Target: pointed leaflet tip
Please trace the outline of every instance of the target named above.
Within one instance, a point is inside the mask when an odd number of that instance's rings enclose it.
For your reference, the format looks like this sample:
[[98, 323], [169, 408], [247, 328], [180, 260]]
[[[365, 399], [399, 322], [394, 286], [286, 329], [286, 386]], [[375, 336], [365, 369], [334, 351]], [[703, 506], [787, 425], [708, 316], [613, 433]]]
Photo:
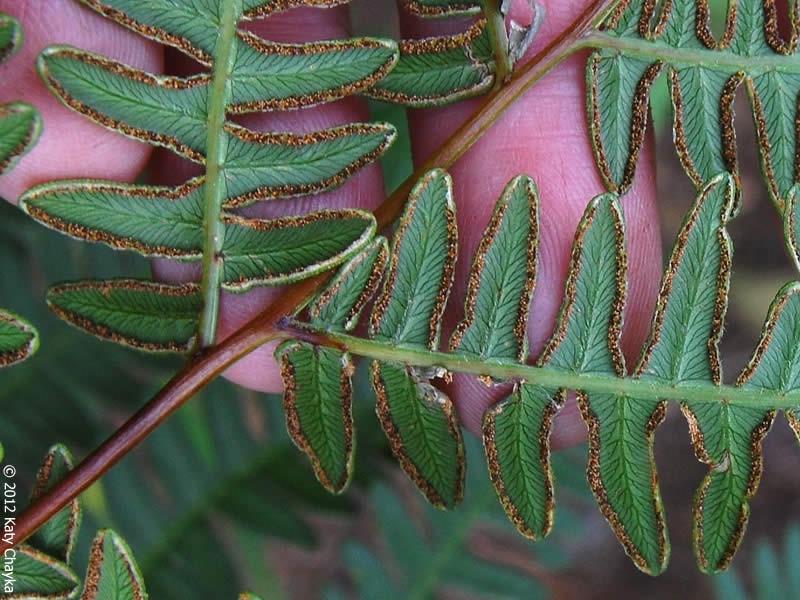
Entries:
[[148, 595], [145, 589], [142, 575], [131, 550], [127, 543], [112, 530], [104, 529], [97, 534], [92, 543], [83, 591], [79, 600], [105, 600], [109, 598], [116, 600], [146, 600]]
[[104, 281], [91, 280], [66, 283], [54, 286], [48, 290], [47, 299], [48, 305], [60, 318], [98, 337], [151, 352], [187, 352], [193, 347], [198, 327], [198, 314], [202, 306], [202, 297], [198, 284], [172, 285], [139, 280], [119, 279]]
[[[27, 541], [31, 546], [67, 564], [71, 563], [71, 556], [81, 519], [81, 511], [78, 499], [76, 498], [42, 525]], [[73, 461], [70, 451], [63, 445], [59, 444], [50, 448], [37, 474], [35, 486], [31, 493], [30, 502], [32, 503], [67, 475], [73, 469]]]
[[452, 284], [457, 250], [457, 235], [452, 186], [452, 179], [445, 171], [437, 169], [427, 172], [413, 188], [393, 240], [388, 274], [371, 316], [370, 335], [380, 340], [388, 340], [396, 344], [416, 345], [433, 350], [438, 344], [442, 317]]
[[37, 350], [39, 343], [38, 332], [28, 321], [11, 312], [0, 309], [0, 368], [14, 364], [26, 359]]
[[372, 298], [380, 283], [388, 261], [389, 251], [386, 239], [379, 236], [343, 266], [333, 278], [326, 288], [322, 290], [310, 305], [308, 311], [313, 325], [334, 328], [341, 328], [348, 332], [355, 328], [362, 310], [367, 302]]
[[457, 326], [450, 342], [450, 350], [484, 359], [501, 359], [506, 358], [523, 361], [527, 354], [527, 324], [530, 301], [535, 284], [538, 253], [538, 195], [534, 181], [526, 176], [518, 176], [508, 184], [496, 205], [492, 216], [474, 256], [468, 283], [463, 320]]

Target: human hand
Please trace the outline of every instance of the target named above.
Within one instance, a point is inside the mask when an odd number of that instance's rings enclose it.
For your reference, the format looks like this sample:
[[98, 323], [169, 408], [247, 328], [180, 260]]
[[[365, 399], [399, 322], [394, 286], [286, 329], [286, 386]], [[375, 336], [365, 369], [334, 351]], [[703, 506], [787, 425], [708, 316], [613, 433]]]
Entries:
[[[589, 199], [603, 189], [592, 158], [584, 112], [584, 80], [582, 56], [566, 60], [516, 102], [451, 169], [458, 208], [460, 255], [447, 325], [452, 327], [460, 315], [470, 261], [492, 209], [506, 182], [520, 172], [532, 175], [539, 185], [541, 200], [540, 270], [528, 325], [532, 355], [540, 352], [550, 334], [561, 300], [574, 230]], [[0, 9], [20, 19], [27, 37], [21, 53], [3, 68], [10, 84], [0, 89], [0, 102], [23, 98], [41, 111], [45, 127], [40, 142], [11, 173], [0, 178], [0, 196], [14, 200], [31, 185], [52, 179], [86, 177], [131, 181], [148, 165], [154, 184], [177, 184], [196, 174], [197, 166], [174, 155], [108, 131], [61, 105], [42, 84], [34, 70], [35, 55], [49, 43], [68, 43], [153, 72], [188, 74], [198, 67], [189, 59], [120, 27], [69, 0], [0, 0]], [[629, 358], [634, 358], [645, 336], [657, 291], [661, 268], [652, 155], [648, 145], [641, 158], [633, 191], [624, 198], [629, 248], [629, 289], [623, 343]], [[342, 9], [298, 9], [255, 23], [251, 29], [266, 39], [295, 42], [347, 37], [347, 12]], [[331, 193], [258, 206], [259, 216], [306, 212], [321, 207], [352, 206], [376, 207], [384, 197], [379, 169], [373, 164]], [[363, 101], [351, 98], [327, 105], [289, 113], [273, 113], [248, 116], [244, 123], [250, 128], [308, 131], [348, 122], [369, 120]], [[410, 123], [415, 160], [424, 160], [480, 103], [478, 99], [440, 108], [412, 111]], [[254, 389], [273, 392], [282, 389], [280, 375], [272, 357], [274, 345], [265, 345], [226, 371], [228, 378]], [[219, 333], [220, 339], [240, 326], [282, 292], [280, 288], [261, 288], [242, 295], [223, 295]], [[456, 376], [451, 392], [466, 427], [477, 432], [484, 409], [498, 399], [497, 392], [468, 376]], [[546, 0], [547, 16], [534, 44], [534, 53], [562, 30], [589, 4], [588, 0]], [[562, 445], [582, 439], [585, 430], [574, 406], [568, 405], [557, 420], [553, 443]], [[404, 36], [415, 37], [441, 30], [442, 22], [423, 22], [411, 17], [404, 19]], [[159, 278], [182, 279], [193, 276], [184, 266], [161, 262], [154, 266]]]

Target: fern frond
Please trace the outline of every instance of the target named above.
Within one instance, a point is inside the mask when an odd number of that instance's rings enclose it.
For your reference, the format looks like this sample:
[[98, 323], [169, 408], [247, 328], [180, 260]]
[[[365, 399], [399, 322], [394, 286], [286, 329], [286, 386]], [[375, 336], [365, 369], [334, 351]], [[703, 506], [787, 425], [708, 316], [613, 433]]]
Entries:
[[[128, 543], [111, 529], [102, 529], [97, 532], [88, 551], [88, 564], [83, 584], [76, 574], [72, 548], [80, 527], [82, 508], [75, 498], [70, 505], [49, 520], [22, 545], [6, 550], [5, 560], [14, 566], [12, 572], [7, 571], [3, 581], [3, 594], [9, 597], [68, 599], [75, 598], [82, 587], [81, 600], [148, 600], [143, 573]], [[38, 474], [38, 480], [31, 497], [31, 501], [65, 476], [72, 469], [70, 453], [63, 445], [57, 445], [50, 449]], [[163, 573], [169, 581], [181, 583], [180, 565], [168, 564], [169, 572]], [[215, 589], [215, 595], [232, 586], [232, 578]], [[157, 590], [162, 591], [171, 587], [154, 576]], [[200, 581], [199, 593], [193, 593], [192, 598], [208, 593], [208, 587]], [[202, 532], [202, 526], [192, 529], [190, 537]], [[205, 540], [206, 548], [217, 546], [213, 541]], [[240, 598], [257, 598], [244, 592]], [[220, 564], [217, 556], [213, 563], [219, 569]], [[183, 586], [194, 580], [186, 579]]]
[[[3, 592], [10, 597], [67, 599], [76, 597], [81, 584], [72, 564], [72, 550], [81, 522], [79, 501], [75, 498], [71, 503], [48, 521], [23, 544], [6, 550], [6, 559], [14, 567], [4, 580]], [[112, 530], [104, 530], [97, 533], [90, 552], [89, 563], [80, 599], [85, 600], [146, 600], [147, 596], [138, 568], [126, 543]], [[61, 444], [49, 450], [38, 473], [36, 486], [31, 495], [32, 501], [65, 476], [73, 468], [70, 452]]]
[[397, 102], [413, 107], [435, 106], [477, 95], [489, 90], [494, 84], [495, 65], [486, 20], [482, 19], [461, 33], [448, 36], [401, 40], [399, 45], [400, 57], [397, 66], [383, 79], [366, 93], [370, 96], [382, 100]]
[[[350, 540], [345, 544], [342, 553], [358, 598], [430, 598], [440, 596], [445, 588], [469, 597], [538, 598], [550, 597], [546, 579], [538, 580], [529, 573], [483, 553], [475, 552], [474, 536], [479, 528], [490, 529], [496, 534], [513, 535], [513, 530], [501, 521], [502, 513], [493, 498], [493, 492], [483, 469], [472, 469], [467, 477], [465, 499], [457, 510], [447, 513], [417, 506], [397, 490], [385, 484], [376, 485], [370, 492], [371, 504], [376, 507], [375, 518], [380, 536], [386, 543], [374, 548], [361, 541]], [[465, 438], [466, 453], [471, 463], [482, 463], [480, 444], [476, 438]], [[562, 462], [559, 466], [578, 471], [580, 466]], [[324, 598], [338, 598], [333, 589], [329, 589]], [[577, 520], [573, 532], [578, 534], [579, 526]]]
[[[749, 499], [756, 491], [761, 469], [761, 441], [780, 407], [795, 425], [798, 400], [796, 383], [798, 284], [790, 283], [778, 296], [751, 362], [733, 385], [723, 385], [717, 347], [726, 310], [732, 247], [725, 227], [738, 209], [739, 190], [732, 175], [720, 173], [702, 188], [677, 237], [664, 277], [650, 334], [632, 374], [628, 376], [619, 342], [628, 275], [623, 209], [616, 194], [601, 195], [590, 202], [576, 233], [563, 302], [552, 337], [533, 366], [525, 365], [524, 335], [529, 300], [535, 282], [538, 233], [535, 186], [524, 176], [511, 182], [498, 203], [473, 261], [463, 322], [457, 326], [447, 353], [438, 351], [439, 318], [451, 284], [452, 194], [446, 174], [433, 170], [415, 187], [394, 238], [390, 263], [370, 321], [371, 340], [357, 338], [318, 318], [307, 324], [287, 325], [286, 334], [299, 336], [304, 353], [285, 377], [288, 400], [320, 379], [293, 376], [329, 347], [331, 366], [348, 352], [371, 358], [378, 415], [399, 463], [433, 504], [448, 507], [459, 501], [463, 469], [460, 433], [450, 399], [430, 381], [451, 371], [473, 373], [487, 384], [513, 382], [512, 394], [485, 412], [483, 432], [491, 479], [508, 516], [523, 534], [538, 539], [550, 532], [554, 504], [549, 444], [552, 422], [568, 390], [575, 390], [589, 433], [588, 481], [600, 508], [635, 565], [653, 575], [667, 567], [669, 545], [653, 453], [654, 433], [664, 417], [667, 397], [679, 400], [689, 420], [697, 456], [711, 468], [695, 498], [695, 547], [702, 570], [724, 570], [738, 546], [747, 521]], [[330, 430], [336, 407], [345, 400], [340, 369], [327, 386], [315, 389], [315, 413], [327, 415]], [[301, 433], [303, 450], [326, 443], [311, 415], [291, 422]], [[321, 292], [326, 300], [336, 296], [338, 287]], [[346, 266], [336, 284], [356, 267]]]
[[778, 26], [777, 4], [770, 0], [738, 0], [729, 2], [724, 32], [718, 40], [711, 31], [709, 7], [705, 0], [676, 0], [665, 3], [621, 0], [599, 30], [592, 33], [586, 44], [596, 49], [587, 60], [587, 109], [597, 163], [607, 189], [624, 193], [631, 185], [647, 122], [647, 100], [652, 83], [659, 72], [665, 72], [669, 80], [674, 116], [674, 141], [685, 170], [698, 189], [719, 171], [738, 172], [733, 99], [742, 84], [747, 90], [757, 134], [763, 176], [773, 202], [781, 209], [793, 184], [798, 181], [798, 134], [796, 125], [800, 87], [797, 51], [798, 12], [793, 8], [790, 17], [792, 31], [788, 40], [783, 38]]
[[[255, 286], [274, 285], [306, 278], [343, 262], [366, 244], [375, 232], [373, 215], [355, 210], [323, 211], [280, 219], [255, 219], [237, 214], [234, 208], [257, 202], [315, 193], [335, 187], [356, 171], [381, 155], [394, 138], [394, 128], [385, 124], [354, 124], [303, 134], [252, 131], [227, 119], [231, 115], [264, 110], [289, 110], [331, 101], [366, 90], [390, 71], [398, 57], [395, 43], [368, 38], [296, 44], [270, 42], [240, 28], [238, 21], [288, 9], [286, 3], [225, 2], [217, 9], [197, 0], [142, 2], [86, 0], [85, 4], [101, 14], [141, 34], [177, 48], [210, 68], [207, 72], [187, 77], [155, 75], [73, 47], [48, 47], [39, 58], [39, 71], [48, 86], [63, 103], [106, 127], [154, 145], [163, 146], [204, 166], [204, 174], [174, 187], [126, 184], [108, 181], [76, 180], [46, 183], [29, 190], [21, 199], [20, 206], [43, 224], [83, 240], [103, 242], [118, 248], [202, 263], [202, 279], [196, 288], [139, 282], [87, 282], [54, 290], [48, 299], [56, 312], [95, 335], [152, 350], [181, 350], [213, 344], [220, 291], [243, 292]], [[175, 316], [175, 310], [161, 311], [174, 303], [182, 316], [180, 331], [159, 331], [166, 315]], [[136, 319], [121, 308], [134, 300]]]
[[[226, 531], [247, 530], [260, 539], [266, 537], [305, 547], [314, 546], [318, 536], [307, 516], [311, 512], [346, 515], [353, 507], [351, 499], [332, 496], [315, 483], [311, 470], [294, 451], [282, 422], [280, 405], [274, 396], [249, 396], [234, 392], [229, 384], [219, 381], [193, 403], [190, 409], [163, 424], [141, 447], [149, 468], [144, 469], [134, 461], [123, 462], [103, 479], [103, 502], [112, 527], [126, 533], [126, 538], [135, 552], [149, 590], [156, 597], [207, 597], [211, 587], [221, 596], [235, 594], [243, 583], [236, 553], [227, 548], [219, 531], [220, 522], [227, 523]], [[162, 507], [154, 514], [152, 505]]]
[[[13, 102], [8, 104], [0, 105], [0, 175], [10, 170], [22, 155], [29, 150], [39, 136], [41, 125], [41, 120], [37, 111], [27, 103]], [[35, 352], [39, 344], [37, 331], [27, 320], [12, 312], [0, 308], [0, 367], [5, 367], [25, 359]], [[22, 31], [17, 21], [4, 13], [0, 13], [0, 62], [5, 61], [18, 50], [22, 40]]]
[[[462, 15], [478, 15], [478, 19], [459, 33], [415, 39], [402, 39], [399, 44], [399, 60], [394, 69], [365, 93], [370, 97], [415, 107], [439, 106], [484, 93], [495, 85], [497, 68], [496, 50], [503, 54], [504, 69], [513, 62], [508, 47], [508, 34], [500, 16], [497, 25], [499, 31], [495, 34], [492, 30], [494, 23], [489, 23], [479, 1], [425, 0], [402, 0], [401, 7], [418, 17], [450, 17]], [[493, 35], [501, 37], [502, 41], [499, 45], [492, 39]]]

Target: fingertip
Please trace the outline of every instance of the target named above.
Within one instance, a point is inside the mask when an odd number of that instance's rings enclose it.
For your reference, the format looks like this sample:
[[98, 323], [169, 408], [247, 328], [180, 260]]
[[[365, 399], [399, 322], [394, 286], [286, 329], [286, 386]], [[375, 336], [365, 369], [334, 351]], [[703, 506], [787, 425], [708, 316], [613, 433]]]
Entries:
[[160, 50], [157, 45], [129, 31], [73, 1], [53, 0], [46, 2], [16, 2], [0, 0], [0, 12], [7, 12], [19, 20], [24, 30], [24, 40], [21, 50], [2, 66], [7, 85], [0, 87], [0, 103], [21, 99], [35, 106], [42, 118], [42, 133], [38, 142], [10, 173], [0, 177], [0, 196], [15, 201], [24, 190], [35, 184], [50, 180], [76, 177], [103, 178], [130, 181], [139, 173], [150, 151], [147, 145], [106, 129], [64, 106], [46, 87], [39, 77], [36, 68], [36, 57], [47, 46], [54, 43], [71, 45], [97, 53], [146, 70], [160, 72], [162, 64]]
[[[521, 172], [534, 176], [540, 195], [540, 229], [537, 285], [531, 305], [528, 332], [532, 356], [538, 355], [551, 335], [562, 299], [575, 231], [588, 202], [604, 190], [593, 157], [585, 114], [584, 56], [576, 55], [563, 61], [505, 111], [486, 133], [449, 169], [453, 177], [458, 210], [460, 248], [450, 312], [460, 313], [472, 257], [494, 204], [507, 181]], [[628, 292], [622, 343], [630, 363], [634, 360], [646, 336], [659, 287], [661, 256], [651, 135], [638, 165], [634, 187], [622, 200], [626, 218], [628, 265]], [[480, 100], [471, 100], [447, 107], [411, 112], [412, 131], [423, 132], [412, 141], [417, 162], [424, 160], [479, 106]], [[502, 397], [497, 390], [481, 389], [475, 378], [456, 376], [451, 390], [463, 422], [471, 431], [479, 431], [484, 410]], [[534, 46], [540, 47], [578, 16], [588, 3], [576, 0], [561, 3], [547, 2], [548, 18]], [[585, 439], [585, 429], [574, 402], [568, 402], [556, 424], [554, 443], [564, 445]]]
[[[383, 185], [378, 163], [371, 163], [350, 177], [339, 187], [314, 195], [258, 202], [239, 211], [242, 215], [253, 218], [272, 218], [288, 215], [301, 215], [323, 208], [357, 207], [374, 208], [383, 200]], [[296, 43], [347, 38], [349, 34], [347, 8], [297, 8], [246, 23], [246, 29], [264, 39], [276, 42]], [[237, 122], [253, 130], [305, 133], [351, 123], [369, 121], [367, 105], [361, 98], [348, 97], [337, 101], [297, 110], [260, 112], [236, 117]], [[243, 294], [222, 293], [217, 338], [223, 340], [269, 306], [287, 290], [285, 286], [255, 288]], [[274, 393], [283, 389], [279, 367], [273, 357], [277, 342], [270, 342], [260, 347], [227, 369], [223, 375], [233, 382], [258, 391]], [[164, 151], [157, 151], [151, 166], [154, 183], [175, 185], [199, 172], [198, 166]], [[189, 275], [185, 269], [159, 264], [159, 274], [171, 279], [179, 279]], [[181, 71], [191, 68], [182, 57], [169, 67]]]

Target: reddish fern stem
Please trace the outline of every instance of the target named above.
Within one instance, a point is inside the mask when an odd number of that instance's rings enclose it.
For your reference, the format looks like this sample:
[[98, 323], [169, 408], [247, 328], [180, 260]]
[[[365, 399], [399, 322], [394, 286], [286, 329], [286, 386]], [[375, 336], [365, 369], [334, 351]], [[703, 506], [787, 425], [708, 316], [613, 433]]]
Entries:
[[[265, 343], [285, 335], [280, 329], [281, 320], [295, 312], [326, 280], [327, 276], [317, 276], [294, 285], [263, 311], [223, 341], [191, 358], [159, 392], [64, 478], [25, 510], [17, 519], [14, 540], [10, 543], [3, 538], [0, 549], [19, 544], [115, 464], [185, 402], [229, 366]], [[472, 116], [437, 149], [425, 163], [416, 169], [374, 213], [380, 227], [388, 225], [399, 215], [414, 183], [426, 172], [434, 167], [448, 168], [467, 150], [516, 99], [565, 57], [582, 47], [580, 40], [617, 0], [594, 0], [563, 32], [516, 71], [507, 84], [490, 94]]]

